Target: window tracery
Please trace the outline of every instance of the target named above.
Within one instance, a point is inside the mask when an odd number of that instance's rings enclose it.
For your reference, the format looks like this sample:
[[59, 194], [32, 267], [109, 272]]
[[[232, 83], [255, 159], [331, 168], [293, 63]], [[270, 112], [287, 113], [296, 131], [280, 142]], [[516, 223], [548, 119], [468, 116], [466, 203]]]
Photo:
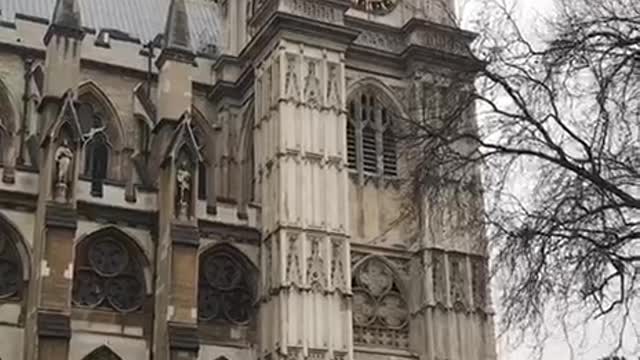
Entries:
[[78, 112], [84, 145], [84, 176], [91, 178], [91, 195], [101, 197], [103, 184], [108, 177], [108, 167], [110, 155], [109, 140], [106, 130], [104, 110], [99, 105], [95, 105], [89, 97], [85, 96], [78, 108]]
[[0, 234], [0, 300], [20, 297], [22, 273], [22, 269], [18, 252], [12, 241], [3, 234]]
[[353, 308], [354, 342], [366, 345], [377, 345], [404, 348], [408, 348], [408, 325], [409, 317], [408, 306], [401, 290], [399, 282], [391, 268], [378, 258], [371, 258], [360, 265], [355, 269], [352, 281], [353, 293]]
[[348, 109], [349, 117], [346, 128], [347, 146], [347, 158], [348, 166], [352, 169], [361, 170], [364, 174], [376, 176], [385, 176], [394, 177], [398, 175], [397, 162], [397, 148], [396, 137], [393, 131], [393, 114], [386, 102], [377, 95], [376, 88], [366, 87], [349, 96]]
[[255, 298], [255, 292], [253, 288], [253, 280], [246, 265], [232, 252], [225, 249], [218, 249], [204, 255], [201, 260], [199, 279], [198, 317], [201, 322], [219, 322], [237, 325], [247, 325], [252, 318]]
[[143, 304], [145, 295], [145, 285], [142, 268], [139, 263], [137, 253], [133, 251], [120, 240], [110, 234], [98, 236], [80, 243], [77, 250], [72, 298], [75, 305], [93, 308], [111, 309], [123, 313], [139, 310]]

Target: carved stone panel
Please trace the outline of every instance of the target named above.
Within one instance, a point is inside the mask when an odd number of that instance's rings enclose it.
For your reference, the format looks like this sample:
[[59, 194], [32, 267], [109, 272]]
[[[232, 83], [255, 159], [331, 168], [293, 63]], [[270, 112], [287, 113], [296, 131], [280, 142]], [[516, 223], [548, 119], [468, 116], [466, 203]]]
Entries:
[[302, 285], [302, 275], [300, 266], [299, 247], [299, 234], [293, 233], [289, 233], [287, 239], [288, 243], [286, 271], [286, 282], [287, 284], [299, 287]]
[[406, 348], [408, 344], [408, 324], [409, 314], [407, 302], [398, 280], [387, 265], [379, 259], [372, 258], [367, 260], [355, 269], [352, 282], [353, 292], [353, 308], [354, 342], [362, 344]]
[[487, 305], [487, 283], [488, 279], [486, 258], [475, 256], [470, 258], [470, 262], [471, 262], [473, 301], [475, 309], [479, 311], [483, 311]]
[[321, 254], [321, 245], [322, 239], [320, 236], [312, 235], [308, 235], [310, 250], [310, 255], [307, 259], [307, 280], [310, 287], [316, 291], [321, 291], [326, 289], [326, 279], [324, 267], [324, 261]]
[[286, 56], [286, 68], [287, 68], [285, 76], [285, 99], [297, 100], [296, 101], [300, 99], [300, 95], [299, 70], [299, 56], [292, 54], [288, 53]]
[[342, 107], [341, 100], [342, 96], [341, 93], [340, 70], [340, 65], [335, 63], [328, 63], [327, 66], [328, 72], [326, 88], [327, 86], [327, 106], [332, 107], [339, 109]]
[[448, 254], [449, 264], [449, 272], [450, 294], [451, 303], [455, 310], [460, 311], [467, 309], [468, 305], [467, 278], [466, 263], [466, 259], [464, 255], [455, 253]]
[[347, 291], [347, 285], [345, 276], [344, 261], [344, 240], [337, 238], [331, 240], [332, 251], [331, 278], [332, 284], [335, 289], [343, 292], [343, 293]]
[[320, 76], [320, 65], [318, 60], [307, 58], [305, 59], [306, 65], [306, 70], [304, 80], [304, 99], [307, 105], [314, 107], [321, 106], [322, 104], [322, 90]]
[[445, 259], [444, 252], [442, 251], [436, 250], [432, 252], [431, 264], [432, 268], [432, 280], [433, 284], [434, 300], [437, 305], [446, 306], [447, 302], [446, 296], [447, 290], [446, 280]]

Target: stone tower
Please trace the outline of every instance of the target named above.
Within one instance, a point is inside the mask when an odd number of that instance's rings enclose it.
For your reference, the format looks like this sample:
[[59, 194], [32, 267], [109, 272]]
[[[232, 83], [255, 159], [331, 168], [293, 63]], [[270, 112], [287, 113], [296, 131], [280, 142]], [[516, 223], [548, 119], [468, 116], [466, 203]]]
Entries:
[[0, 144], [3, 153], [0, 209], [0, 359], [50, 360], [362, 360], [366, 359], [495, 360], [492, 310], [488, 295], [486, 239], [471, 219], [483, 213], [481, 193], [447, 194], [437, 201], [407, 197], [407, 175], [412, 168], [397, 135], [404, 119], [438, 111], [451, 79], [476, 67], [466, 50], [474, 36], [454, 26], [451, 3], [431, 0], [138, 0], [134, 3], [91, 0], [59, 0], [43, 7], [0, 0], [0, 39]]

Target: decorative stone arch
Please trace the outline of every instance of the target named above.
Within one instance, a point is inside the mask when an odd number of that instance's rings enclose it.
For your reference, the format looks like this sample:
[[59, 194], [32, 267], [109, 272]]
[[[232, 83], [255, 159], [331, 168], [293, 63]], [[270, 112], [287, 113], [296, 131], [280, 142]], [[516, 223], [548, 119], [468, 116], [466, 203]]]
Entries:
[[[0, 212], [0, 263], [8, 264], [15, 262], [15, 278], [10, 280], [5, 273], [0, 281], [0, 299], [19, 300], [24, 298], [24, 294], [27, 290], [31, 275], [31, 264], [32, 254], [22, 235], [14, 223]], [[13, 281], [16, 280], [16, 292], [11, 291], [7, 292], [6, 281]], [[5, 270], [11, 271], [8, 267]]]
[[361, 79], [360, 79], [349, 85], [347, 89], [347, 99], [351, 98], [357, 92], [367, 88], [371, 89], [377, 92], [380, 97], [390, 106], [403, 118], [408, 118], [408, 114], [405, 110], [405, 107], [389, 87], [389, 86], [377, 78], [373, 77], [366, 77]]
[[126, 146], [125, 134], [125, 130], [115, 105], [97, 83], [92, 80], [88, 80], [80, 84], [78, 88], [78, 100], [81, 101], [83, 97], [93, 100], [96, 104], [102, 106], [107, 127], [106, 132], [111, 142], [117, 150], [120, 150]]
[[[106, 141], [109, 145], [108, 160], [106, 165], [106, 179], [115, 180], [121, 179], [123, 175], [121, 172], [122, 165], [122, 152], [129, 145], [125, 136], [125, 130], [116, 108], [104, 91], [94, 81], [90, 80], [82, 83], [78, 88], [78, 100], [80, 104], [78, 110], [79, 120], [83, 135], [83, 142], [88, 146], [93, 140], [93, 135], [99, 133], [95, 130], [103, 128], [103, 130], [98, 132], [105, 134]], [[86, 163], [84, 156], [87, 156], [87, 151], [83, 151], [83, 159], [81, 161], [81, 173], [86, 174]]]
[[381, 176], [398, 177], [398, 160], [397, 135], [398, 119], [407, 118], [402, 105], [384, 83], [377, 79], [369, 77], [358, 81], [349, 87], [347, 99], [347, 110], [348, 114], [346, 123], [347, 143], [347, 166], [357, 171], [361, 183], [365, 174], [369, 176]]
[[225, 323], [238, 326], [245, 326], [255, 321], [256, 313], [255, 309], [258, 299], [258, 270], [256, 266], [244, 253], [234, 246], [228, 243], [217, 243], [203, 248], [199, 251], [198, 296], [198, 318], [201, 323]]
[[409, 299], [407, 286], [397, 270], [386, 258], [376, 255], [370, 255], [361, 260], [353, 267], [352, 276], [353, 310], [354, 343], [368, 345], [382, 345], [405, 349], [409, 348]]
[[122, 358], [118, 355], [111, 349], [105, 345], [103, 345], [92, 351], [83, 358], [83, 360], [122, 360]]
[[[92, 308], [109, 308], [123, 313], [141, 310], [144, 305], [148, 296], [152, 295], [152, 287], [153, 275], [151, 264], [143, 247], [135, 238], [114, 226], [107, 226], [80, 237], [75, 243], [74, 252], [74, 268], [73, 301], [75, 305]], [[121, 291], [126, 288], [127, 294]], [[130, 289], [138, 289], [136, 292]]]

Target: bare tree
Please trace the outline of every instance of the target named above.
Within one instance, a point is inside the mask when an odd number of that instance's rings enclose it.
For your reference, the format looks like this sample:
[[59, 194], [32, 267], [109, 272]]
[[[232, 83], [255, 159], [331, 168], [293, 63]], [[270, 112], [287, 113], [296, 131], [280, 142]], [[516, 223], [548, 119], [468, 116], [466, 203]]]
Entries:
[[[546, 23], [546, 38], [538, 42], [529, 41], [507, 6], [496, 1], [485, 1], [474, 25], [479, 35], [469, 50], [478, 66], [448, 76], [446, 86], [421, 85], [403, 141], [416, 169], [411, 174], [413, 196], [426, 196], [433, 200], [448, 192], [455, 194], [484, 189], [486, 214], [480, 220], [487, 231], [492, 247], [495, 269], [504, 283], [499, 297], [504, 329], [540, 330], [549, 311], [559, 314], [580, 314], [582, 320], [608, 319], [620, 334], [633, 328], [633, 311], [640, 312], [640, 104], [640, 3], [636, 0], [566, 0], [558, 2], [555, 17]], [[469, 89], [470, 79], [475, 79], [475, 92]], [[478, 121], [469, 121], [475, 111]]]

